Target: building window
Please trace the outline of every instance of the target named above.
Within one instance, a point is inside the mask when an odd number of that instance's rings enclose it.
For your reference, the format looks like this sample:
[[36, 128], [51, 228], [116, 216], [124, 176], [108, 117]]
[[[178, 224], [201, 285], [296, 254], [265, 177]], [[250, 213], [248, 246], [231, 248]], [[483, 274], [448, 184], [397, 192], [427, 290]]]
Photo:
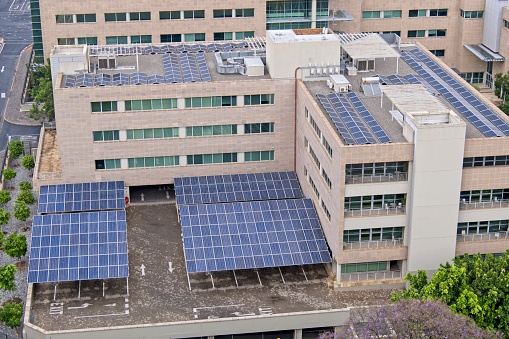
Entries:
[[319, 170], [321, 167], [321, 165], [319, 160], [317, 156], [311, 146], [311, 145], [308, 144], [308, 151], [312, 158], [314, 162], [318, 168]]
[[321, 205], [322, 209], [324, 212], [328, 220], [331, 221], [331, 215], [326, 205], [322, 199], [321, 201]]
[[95, 169], [98, 170], [118, 169], [120, 169], [121, 168], [120, 159], [106, 159], [102, 160], [95, 160]]
[[96, 14], [78, 14], [77, 13], [76, 18], [77, 23], [95, 23], [96, 21]]
[[94, 142], [109, 141], [114, 141], [119, 140], [119, 130], [110, 130], [108, 131], [94, 131], [93, 134], [93, 138]]
[[105, 101], [103, 102], [91, 102], [91, 111], [94, 112], [116, 112], [117, 110], [117, 101]]
[[105, 18], [105, 22], [123, 22], [127, 21], [127, 13], [106, 13], [104, 14]]
[[379, 163], [350, 164], [346, 164], [346, 176], [372, 176], [387, 175], [397, 173], [402, 173], [407, 171], [408, 166], [408, 162], [383, 162]]
[[401, 18], [402, 16], [402, 11], [400, 10], [388, 10], [383, 12], [383, 17], [386, 18]]
[[409, 17], [426, 17], [427, 15], [427, 10], [425, 9], [418, 9], [416, 10], [409, 10]]
[[345, 201], [344, 206], [345, 211], [350, 210], [368, 210], [375, 209], [392, 208], [396, 207], [400, 204], [404, 205], [405, 198], [405, 194], [388, 194], [384, 195], [373, 195], [363, 196], [345, 197]]
[[321, 170], [321, 174], [325, 182], [329, 188], [330, 189], [332, 189], [332, 183], [326, 172], [322, 167]]
[[182, 35], [180, 34], [162, 34], [160, 37], [160, 41], [163, 43], [178, 42], [182, 42]]
[[390, 240], [403, 239], [403, 231], [404, 227], [385, 227], [383, 228], [361, 229], [348, 230], [344, 230], [343, 235], [343, 242], [347, 243], [366, 242], [371, 241]]
[[363, 11], [362, 14], [362, 18], [365, 19], [376, 19], [381, 17], [380, 11]]
[[125, 100], [125, 110], [128, 111], [153, 110], [162, 110], [173, 109], [177, 108], [177, 99], [148, 99], [144, 100]]
[[245, 124], [244, 127], [244, 133], [246, 134], [250, 134], [267, 133], [274, 132], [274, 123], [255, 123], [253, 124]]
[[139, 129], [132, 129], [126, 131], [127, 135], [127, 140], [134, 140], [151, 139], [174, 138], [179, 138], [179, 131], [178, 127], [171, 127], [169, 128], [161, 128]]
[[490, 221], [478, 221], [470, 222], [458, 223], [457, 228], [457, 235], [475, 234], [492, 233], [500, 232], [504, 232], [508, 231], [509, 220], [492, 220]]
[[233, 10], [231, 9], [216, 9], [214, 10], [213, 11], [213, 18], [231, 18], [233, 15]]
[[367, 262], [359, 263], [345, 264], [341, 264], [341, 273], [356, 273], [365, 272], [382, 271], [386, 271], [387, 269], [387, 263], [386, 261], [382, 261], [380, 262]]
[[333, 154], [333, 152], [332, 148], [324, 136], [322, 134], [322, 144], [325, 148], [330, 157], [332, 158]]
[[181, 12], [179, 11], [161, 11], [160, 10], [159, 15], [160, 20], [180, 20], [181, 18]]
[[504, 27], [509, 29], [509, 22], [508, 21], [504, 19], [503, 21]]
[[489, 189], [487, 190], [483, 190], [461, 191], [460, 194], [460, 201], [463, 203], [486, 202], [498, 201], [505, 200], [509, 200], [509, 189]]
[[128, 44], [128, 37], [126, 36], [107, 36], [106, 39], [106, 43], [107, 45], [116, 44]]
[[65, 15], [56, 15], [56, 23], [59, 24], [69, 24], [74, 22], [72, 14], [67, 14]]
[[502, 155], [500, 156], [494, 156], [474, 157], [464, 158], [463, 163], [463, 167], [469, 167], [492, 166], [500, 166], [509, 165], [509, 155]]
[[310, 123], [318, 137], [319, 138], [321, 138], [321, 131], [316, 122], [312, 116], [308, 114], [308, 122]]
[[216, 32], [212, 35], [214, 36], [214, 41], [220, 41], [229, 40], [233, 40], [233, 33], [231, 32]]
[[429, 50], [431, 53], [438, 57], [442, 57], [445, 56], [445, 50], [443, 49], [440, 49], [436, 50]]
[[203, 10], [187, 10], [189, 11], [184, 11], [184, 19], [201, 19], [205, 18], [205, 11]]
[[161, 156], [159, 157], [150, 157], [132, 158], [128, 158], [128, 168], [145, 168], [158, 167], [179, 166], [179, 156]]
[[255, 95], [244, 95], [244, 105], [263, 105], [274, 104], [274, 94], [259, 94]]
[[216, 154], [207, 154], [187, 155], [187, 165], [207, 164], [228, 163], [237, 163], [237, 153], [218, 153]]
[[270, 151], [258, 151], [246, 152], [244, 153], [245, 159], [246, 162], [261, 161], [269, 161], [274, 160], [274, 151], [272, 150]]
[[184, 34], [184, 41], [186, 42], [190, 42], [205, 41], [205, 33], [190, 33], [188, 34]]
[[461, 73], [460, 76], [468, 82], [474, 84], [480, 84], [484, 83], [484, 72], [468, 72], [464, 73]]
[[409, 30], [407, 36], [409, 37], [407, 38], [421, 37], [425, 37], [425, 30]]
[[430, 9], [429, 12], [429, 16], [432, 17], [443, 17], [447, 16], [448, 10], [446, 9]]
[[99, 44], [98, 43], [97, 37], [78, 37], [77, 40], [78, 44], [95, 45]]
[[466, 11], [460, 10], [460, 16], [464, 18], [483, 18], [483, 15], [484, 11]]
[[140, 35], [136, 36], [131, 36], [130, 39], [131, 44], [142, 43], [152, 43], [152, 36], [150, 35]]
[[237, 134], [237, 125], [233, 124], [231, 125], [223, 125], [201, 126], [194, 126], [186, 127], [186, 136], [190, 137], [203, 136], [227, 135]]
[[185, 98], [185, 108], [201, 108], [214, 107], [218, 107], [237, 106], [237, 96], [215, 96], [213, 97], [199, 97]]
[[132, 21], [147, 21], [151, 20], [151, 12], [132, 12], [130, 13], [129, 14], [129, 20]]
[[75, 38], [58, 38], [57, 40], [57, 44], [60, 45], [75, 45]]
[[313, 191], [319, 200], [320, 200], [320, 195], [319, 191], [316, 186], [313, 180], [309, 174], [308, 177], [307, 177], [311, 187], [312, 187]]
[[235, 9], [235, 16], [238, 17], [254, 17], [254, 8], [247, 8], [243, 9]]
[[446, 29], [435, 29], [431, 30], [428, 30], [428, 37], [441, 37], [446, 36]]
[[254, 31], [245, 31], [241, 32], [236, 32], [235, 35], [235, 39], [238, 40], [243, 40], [247, 38], [251, 38], [254, 37]]

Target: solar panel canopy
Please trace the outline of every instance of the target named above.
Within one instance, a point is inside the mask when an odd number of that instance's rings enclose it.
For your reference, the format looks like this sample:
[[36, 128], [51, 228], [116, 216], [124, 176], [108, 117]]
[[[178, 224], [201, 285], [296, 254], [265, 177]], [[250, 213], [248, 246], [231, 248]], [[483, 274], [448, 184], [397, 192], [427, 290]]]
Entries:
[[180, 210], [186, 266], [188, 273], [259, 268], [323, 263], [328, 263], [332, 261], [316, 212], [310, 199], [287, 199], [281, 200], [238, 202], [218, 204], [187, 205], [181, 206]]
[[176, 195], [176, 201], [178, 205], [214, 203], [241, 201], [263, 200], [274, 199], [297, 198], [303, 197], [297, 177], [294, 172], [269, 172], [265, 173], [243, 174], [208, 176], [175, 178], [174, 182]]
[[85, 212], [80, 213], [41, 215], [34, 216], [31, 240], [31, 250], [29, 262], [28, 283], [38, 283], [83, 280], [118, 278], [128, 277], [128, 257], [126, 223], [126, 211]]
[[124, 192], [124, 181], [111, 181], [107, 182], [98, 182], [70, 184], [44, 185], [39, 188], [38, 213], [42, 214], [51, 213], [57, 213], [87, 211], [104, 210], [125, 209]]

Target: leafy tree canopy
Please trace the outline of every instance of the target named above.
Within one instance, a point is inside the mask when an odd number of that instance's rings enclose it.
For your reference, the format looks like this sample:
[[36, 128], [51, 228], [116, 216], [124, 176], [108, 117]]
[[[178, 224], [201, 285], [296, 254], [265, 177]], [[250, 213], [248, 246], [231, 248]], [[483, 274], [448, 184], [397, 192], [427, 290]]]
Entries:
[[22, 190], [31, 190], [32, 188], [32, 184], [28, 181], [21, 181], [19, 184], [19, 188]]
[[16, 202], [20, 201], [30, 205], [34, 203], [35, 201], [35, 197], [31, 190], [22, 190], [18, 195], [16, 199]]
[[30, 216], [30, 210], [26, 203], [22, 201], [16, 201], [14, 208], [14, 215], [18, 220], [22, 221], [26, 221]]
[[9, 152], [8, 152], [10, 157], [14, 159], [19, 157], [19, 156], [23, 154], [24, 150], [24, 148], [23, 143], [19, 140], [14, 140], [9, 142], [8, 147]]
[[9, 222], [10, 218], [10, 212], [0, 208], [0, 225], [5, 225]]
[[30, 93], [34, 100], [34, 104], [30, 111], [31, 117], [37, 120], [42, 116], [45, 116], [49, 121], [54, 120], [54, 112], [53, 89], [51, 77], [51, 70], [48, 59], [48, 64], [42, 66], [32, 73], [32, 76], [34, 80], [34, 86], [31, 90]]
[[22, 165], [25, 169], [29, 170], [29, 171], [33, 169], [35, 165], [35, 161], [33, 156], [31, 155], [25, 155], [22, 159]]
[[7, 180], [10, 180], [16, 177], [16, 173], [13, 169], [7, 168], [3, 171], [4, 178]]
[[5, 240], [3, 245], [3, 249], [5, 253], [12, 257], [18, 258], [18, 259], [25, 255], [27, 251], [27, 245], [26, 236], [23, 234], [18, 234], [16, 231], [8, 236]]
[[9, 191], [4, 190], [0, 190], [0, 202], [4, 204], [5, 204], [11, 200], [11, 196]]
[[0, 290], [14, 291], [16, 289], [14, 279], [16, 270], [16, 266], [12, 264], [9, 264], [5, 266], [0, 266]]
[[6, 303], [0, 310], [0, 321], [4, 323], [7, 326], [11, 328], [20, 327], [21, 325], [21, 319], [23, 311], [23, 303]]

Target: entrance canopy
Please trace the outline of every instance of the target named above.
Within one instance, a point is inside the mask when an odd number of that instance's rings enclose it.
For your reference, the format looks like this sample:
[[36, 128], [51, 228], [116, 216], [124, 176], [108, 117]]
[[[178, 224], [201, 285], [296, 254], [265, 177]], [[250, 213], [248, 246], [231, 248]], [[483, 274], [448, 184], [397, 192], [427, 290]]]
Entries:
[[480, 43], [479, 45], [464, 45], [465, 49], [466, 48], [470, 51], [476, 56], [483, 61], [488, 62], [501, 62], [505, 61], [505, 58], [501, 55], [497, 53], [492, 51]]

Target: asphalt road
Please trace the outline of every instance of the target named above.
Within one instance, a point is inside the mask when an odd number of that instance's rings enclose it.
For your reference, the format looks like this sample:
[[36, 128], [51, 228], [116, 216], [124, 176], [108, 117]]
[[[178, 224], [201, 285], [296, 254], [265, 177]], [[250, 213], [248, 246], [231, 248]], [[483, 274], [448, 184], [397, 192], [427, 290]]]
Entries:
[[[29, 13], [28, 1], [20, 0], [0, 0], [0, 37], [5, 38], [5, 46], [3, 50], [0, 54], [0, 150], [5, 149], [7, 143], [8, 135], [39, 134], [40, 127], [19, 126], [10, 124], [4, 121], [5, 108], [10, 89], [12, 78], [13, 80], [15, 65], [20, 53], [25, 47], [32, 43], [30, 14]], [[6, 96], [2, 98], [2, 93]]]

